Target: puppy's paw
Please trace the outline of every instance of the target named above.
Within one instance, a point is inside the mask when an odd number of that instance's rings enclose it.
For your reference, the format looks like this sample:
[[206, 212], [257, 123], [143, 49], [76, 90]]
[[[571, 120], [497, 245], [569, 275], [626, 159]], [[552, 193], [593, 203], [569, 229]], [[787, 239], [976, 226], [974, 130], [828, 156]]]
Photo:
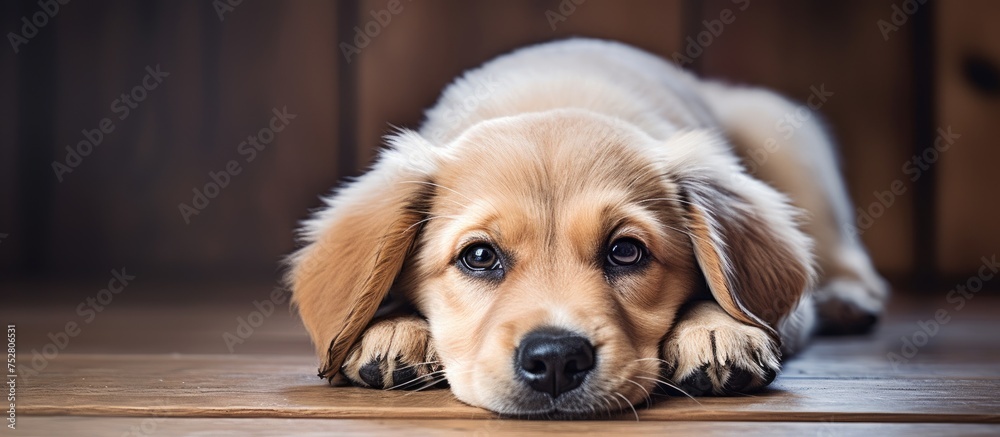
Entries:
[[381, 389], [411, 389], [422, 388], [433, 380], [431, 373], [441, 369], [438, 358], [430, 340], [429, 326], [425, 320], [416, 316], [402, 316], [381, 320], [368, 327], [350, 351], [341, 369], [341, 373], [356, 386], [370, 387]]
[[667, 362], [664, 376], [685, 393], [693, 396], [710, 395], [729, 395], [753, 392], [767, 386], [775, 377], [780, 367], [780, 353], [771, 337], [762, 329], [742, 324], [729, 316], [714, 302], [704, 302], [692, 307], [677, 324], [663, 344], [663, 359]]
[[868, 332], [873, 328], [882, 312], [888, 295], [888, 287], [879, 277], [878, 281], [872, 281], [868, 283], [850, 279], [835, 279], [829, 282], [815, 292], [814, 296], [819, 322], [818, 333], [829, 335], [841, 335], [862, 334]]

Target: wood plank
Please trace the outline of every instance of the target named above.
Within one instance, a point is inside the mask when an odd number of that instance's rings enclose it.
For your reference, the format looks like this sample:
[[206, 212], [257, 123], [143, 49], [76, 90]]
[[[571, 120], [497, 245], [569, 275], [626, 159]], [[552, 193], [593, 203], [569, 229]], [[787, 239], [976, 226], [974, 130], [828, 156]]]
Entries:
[[568, 435], [580, 436], [621, 434], [649, 436], [676, 435], [696, 435], [700, 436], [737, 435], [799, 436], [806, 435], [831, 436], [905, 436], [910, 437], [947, 435], [992, 436], [1000, 433], [1000, 425], [984, 424], [952, 424], [922, 423], [900, 424], [823, 422], [817, 423], [787, 422], [762, 423], [752, 422], [645, 421], [635, 422], [609, 421], [556, 422], [493, 420], [384, 420], [318, 419], [306, 420], [276, 419], [178, 418], [152, 417], [144, 418], [57, 417], [27, 417], [19, 419], [17, 432], [26, 435], [60, 435], [70, 428], [78, 435], [174, 435], [265, 436], [276, 435], [327, 436], [332, 433], [341, 436], [402, 435], [474, 436], [535, 436]]
[[[329, 387], [315, 375], [315, 361], [298, 321], [285, 310], [277, 310], [232, 354], [225, 353], [221, 333], [235, 328], [236, 318], [254, 309], [252, 303], [220, 305], [211, 303], [194, 308], [183, 305], [111, 306], [44, 367], [33, 367], [39, 374], [20, 370], [18, 410], [24, 415], [87, 415], [196, 417], [483, 419], [494, 418], [489, 412], [459, 403], [447, 390], [408, 392]], [[1000, 366], [1000, 338], [989, 334], [1000, 325], [994, 315], [1000, 300], [985, 296], [960, 310], [951, 310], [949, 319], [911, 356], [903, 352], [903, 338], [919, 337], [920, 325], [941, 310], [945, 301], [901, 302], [892, 307], [888, 321], [872, 336], [818, 339], [806, 352], [791, 360], [769, 390], [752, 396], [721, 398], [659, 398], [653, 406], [637, 408], [642, 420], [725, 421], [948, 422], [1000, 422]], [[31, 366], [37, 350], [66, 322], [65, 314], [41, 306], [4, 311], [3, 318], [17, 323], [20, 365]], [[905, 363], [894, 365], [886, 356], [891, 352], [907, 355]], [[627, 411], [614, 419], [627, 420], [635, 417]]]
[[[22, 376], [20, 412], [35, 415], [151, 415], [196, 417], [459, 418], [492, 418], [489, 412], [460, 403], [447, 390], [407, 391], [382, 391], [349, 387], [329, 387], [314, 376], [315, 366], [311, 357], [184, 355], [67, 355], [55, 360], [38, 376]], [[655, 405], [638, 409], [639, 416], [646, 419], [669, 420], [807, 421], [964, 422], [1000, 422], [999, 379], [876, 377], [831, 377], [785, 373], [767, 391], [752, 396], [687, 399], [681, 398], [660, 399]], [[632, 416], [628, 413], [617, 416], [625, 420]]]

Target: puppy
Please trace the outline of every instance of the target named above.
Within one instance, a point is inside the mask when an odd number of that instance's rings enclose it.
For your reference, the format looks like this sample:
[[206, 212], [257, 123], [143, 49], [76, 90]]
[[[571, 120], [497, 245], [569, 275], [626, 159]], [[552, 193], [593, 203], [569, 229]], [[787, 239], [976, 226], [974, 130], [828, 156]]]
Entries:
[[[446, 381], [457, 398], [469, 404], [517, 417], [589, 417], [645, 403], [654, 389], [667, 386], [692, 395], [747, 393], [767, 386], [779, 370], [781, 357], [800, 349], [814, 330], [847, 333], [869, 330], [882, 310], [888, 291], [851, 227], [850, 204], [837, 170], [831, 142], [816, 121], [806, 121], [786, 137], [774, 131], [777, 120], [803, 109], [769, 92], [702, 81], [651, 54], [614, 42], [575, 39], [527, 47], [491, 61], [449, 84], [418, 132], [403, 130], [387, 137], [387, 147], [369, 172], [326, 199], [326, 205], [301, 227], [302, 248], [291, 256], [288, 283], [321, 362], [319, 376], [375, 388], [422, 388]], [[740, 157], [755, 156], [750, 172]]]

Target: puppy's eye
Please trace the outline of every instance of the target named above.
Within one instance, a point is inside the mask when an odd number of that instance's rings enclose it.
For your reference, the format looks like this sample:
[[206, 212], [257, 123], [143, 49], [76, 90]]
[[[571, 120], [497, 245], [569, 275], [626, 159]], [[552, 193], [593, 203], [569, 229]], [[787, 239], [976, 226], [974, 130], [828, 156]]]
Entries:
[[473, 271], [477, 271], [494, 270], [502, 268], [497, 254], [493, 247], [487, 244], [474, 244], [465, 249], [461, 256], [461, 261], [466, 268]]
[[643, 259], [646, 249], [642, 243], [632, 238], [621, 238], [612, 242], [608, 250], [607, 261], [614, 266], [630, 266], [638, 264]]

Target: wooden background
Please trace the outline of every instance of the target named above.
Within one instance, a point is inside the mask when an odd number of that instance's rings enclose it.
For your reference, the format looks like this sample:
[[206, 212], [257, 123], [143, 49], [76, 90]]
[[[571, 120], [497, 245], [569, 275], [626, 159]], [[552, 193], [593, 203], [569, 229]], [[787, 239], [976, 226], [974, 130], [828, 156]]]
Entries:
[[[913, 14], [897, 13], [898, 27], [884, 38], [877, 22], [890, 22], [903, 0], [856, 0], [835, 2], [595, 0], [525, 1], [400, 0], [400, 11], [356, 54], [346, 60], [340, 47], [391, 5], [386, 0], [243, 2], [220, 15], [210, 1], [71, 1], [15, 53], [9, 46], [0, 47], [0, 219], [0, 283], [105, 278], [111, 268], [124, 268], [147, 279], [167, 281], [273, 281], [278, 275], [278, 259], [292, 249], [295, 223], [344, 177], [361, 173], [391, 125], [415, 127], [442, 87], [462, 71], [521, 45], [578, 35], [616, 39], [671, 58], [728, 8], [735, 16], [687, 67], [705, 76], [771, 88], [802, 101], [819, 85], [834, 93], [820, 110], [842, 147], [843, 167], [854, 202], [866, 209], [898, 179], [908, 187], [862, 235], [880, 269], [898, 284], [918, 289], [951, 284], [976, 272], [982, 258], [1000, 250], [997, 125], [999, 118], [1000, 4], [987, 1], [924, 3]], [[50, 166], [102, 118], [111, 116], [110, 103], [141, 81], [146, 66], [159, 66], [171, 74], [61, 183]], [[268, 124], [272, 109], [286, 107], [298, 117], [187, 225], [177, 208], [231, 159], [239, 160], [238, 143]], [[938, 128], [950, 127], [962, 137], [914, 182], [902, 169], [905, 162], [932, 144]], [[0, 5], [0, 30], [19, 32], [23, 18], [41, 10], [34, 0]]]

